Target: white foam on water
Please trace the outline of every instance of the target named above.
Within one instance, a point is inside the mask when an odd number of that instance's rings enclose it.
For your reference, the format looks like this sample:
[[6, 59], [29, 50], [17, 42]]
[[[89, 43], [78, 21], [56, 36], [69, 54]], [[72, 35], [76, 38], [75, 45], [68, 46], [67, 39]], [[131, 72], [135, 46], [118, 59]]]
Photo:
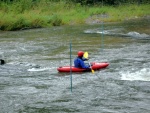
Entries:
[[132, 32], [127, 33], [127, 35], [132, 37], [145, 38], [150, 36], [146, 34], [145, 33], [141, 34], [137, 32], [134, 31]]
[[150, 81], [150, 69], [148, 68], [144, 68], [138, 71], [132, 72], [134, 71], [120, 72], [121, 78], [121, 80], [128, 80], [132, 81], [136, 80], [143, 81]]
[[123, 36], [127, 37], [140, 38], [150, 38], [150, 35], [143, 33], [141, 34], [135, 31], [132, 31], [127, 33], [123, 33], [123, 30], [125, 29], [118, 28], [120, 29], [115, 29], [103, 30], [103, 31], [100, 29], [89, 29], [84, 31], [84, 33], [95, 33], [107, 35], [112, 35]]
[[28, 71], [32, 72], [31, 71], [33, 72], [36, 71], [34, 72], [39, 71], [47, 71], [52, 70], [57, 68], [55, 67], [51, 67], [53, 68], [48, 67], [45, 67], [41, 68], [34, 68], [28, 69]]
[[32, 68], [27, 70], [31, 72], [36, 72], [49, 70], [53, 68], [47, 67], [43, 67], [45, 68]]

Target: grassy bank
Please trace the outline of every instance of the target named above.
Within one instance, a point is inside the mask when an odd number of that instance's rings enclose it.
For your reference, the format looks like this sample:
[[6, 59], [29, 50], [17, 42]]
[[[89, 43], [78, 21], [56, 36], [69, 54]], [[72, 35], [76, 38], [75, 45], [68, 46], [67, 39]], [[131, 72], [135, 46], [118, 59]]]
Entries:
[[30, 1], [17, 2], [9, 3], [5, 3], [1, 2], [0, 5], [0, 30], [16, 30], [32, 28], [46, 27], [63, 25], [69, 24], [67, 25], [74, 24], [83, 24], [87, 22], [89, 23], [93, 21], [100, 22], [102, 21], [107, 22], [115, 22], [122, 21], [135, 18], [139, 18], [148, 15], [150, 15], [150, 5], [148, 4], [137, 5], [133, 4], [113, 7], [114, 6], [82, 6], [79, 4], [68, 3], [62, 2], [45, 2], [45, 0], [41, 0], [41, 2], [32, 2], [32, 0]]

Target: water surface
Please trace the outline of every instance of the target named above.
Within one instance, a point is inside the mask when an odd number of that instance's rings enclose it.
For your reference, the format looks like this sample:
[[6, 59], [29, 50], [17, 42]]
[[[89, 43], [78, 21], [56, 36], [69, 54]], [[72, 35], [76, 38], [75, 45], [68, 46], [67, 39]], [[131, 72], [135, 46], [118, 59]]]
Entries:
[[[67, 113], [69, 112], [82, 113], [149, 113], [150, 111], [149, 104], [150, 106], [150, 29], [150, 24], [149, 20], [142, 21], [126, 22], [122, 23], [90, 25], [70, 26], [65, 26], [39, 29], [35, 29], [19, 31], [4, 32], [0, 31], [0, 57], [5, 59], [7, 63], [0, 66], [0, 105], [1, 113]], [[71, 93], [70, 78], [70, 73], [58, 73], [56, 69], [60, 66], [70, 65], [70, 42], [72, 45], [72, 62], [79, 50], [85, 51], [89, 52], [89, 62], [109, 62], [110, 64], [108, 68], [98, 71], [93, 74], [91, 72], [85, 73], [72, 73], [72, 80], [73, 85]]]

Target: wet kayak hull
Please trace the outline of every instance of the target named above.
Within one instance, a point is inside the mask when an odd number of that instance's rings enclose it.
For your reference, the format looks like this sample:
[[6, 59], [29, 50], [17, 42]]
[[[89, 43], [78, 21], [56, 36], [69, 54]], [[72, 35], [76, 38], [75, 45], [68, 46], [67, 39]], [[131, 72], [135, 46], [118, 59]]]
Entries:
[[[56, 69], [60, 72], [70, 72], [70, 70], [73, 72], [87, 72], [92, 70], [89, 69], [77, 68], [73, 66], [72, 67], [68, 66], [63, 66]], [[106, 62], [99, 63], [93, 62], [90, 64], [93, 66], [91, 66], [93, 70], [99, 70], [105, 68], [110, 64]]]

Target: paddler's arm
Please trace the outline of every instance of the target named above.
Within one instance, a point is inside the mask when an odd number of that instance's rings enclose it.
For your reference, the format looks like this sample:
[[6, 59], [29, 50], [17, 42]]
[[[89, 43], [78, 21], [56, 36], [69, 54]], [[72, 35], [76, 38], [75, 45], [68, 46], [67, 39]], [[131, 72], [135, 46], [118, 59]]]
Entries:
[[83, 61], [87, 61], [89, 59], [87, 58], [82, 58]]
[[88, 66], [85, 65], [83, 60], [80, 60], [80, 64], [82, 68], [86, 69], [90, 69], [90, 68], [89, 64]]

